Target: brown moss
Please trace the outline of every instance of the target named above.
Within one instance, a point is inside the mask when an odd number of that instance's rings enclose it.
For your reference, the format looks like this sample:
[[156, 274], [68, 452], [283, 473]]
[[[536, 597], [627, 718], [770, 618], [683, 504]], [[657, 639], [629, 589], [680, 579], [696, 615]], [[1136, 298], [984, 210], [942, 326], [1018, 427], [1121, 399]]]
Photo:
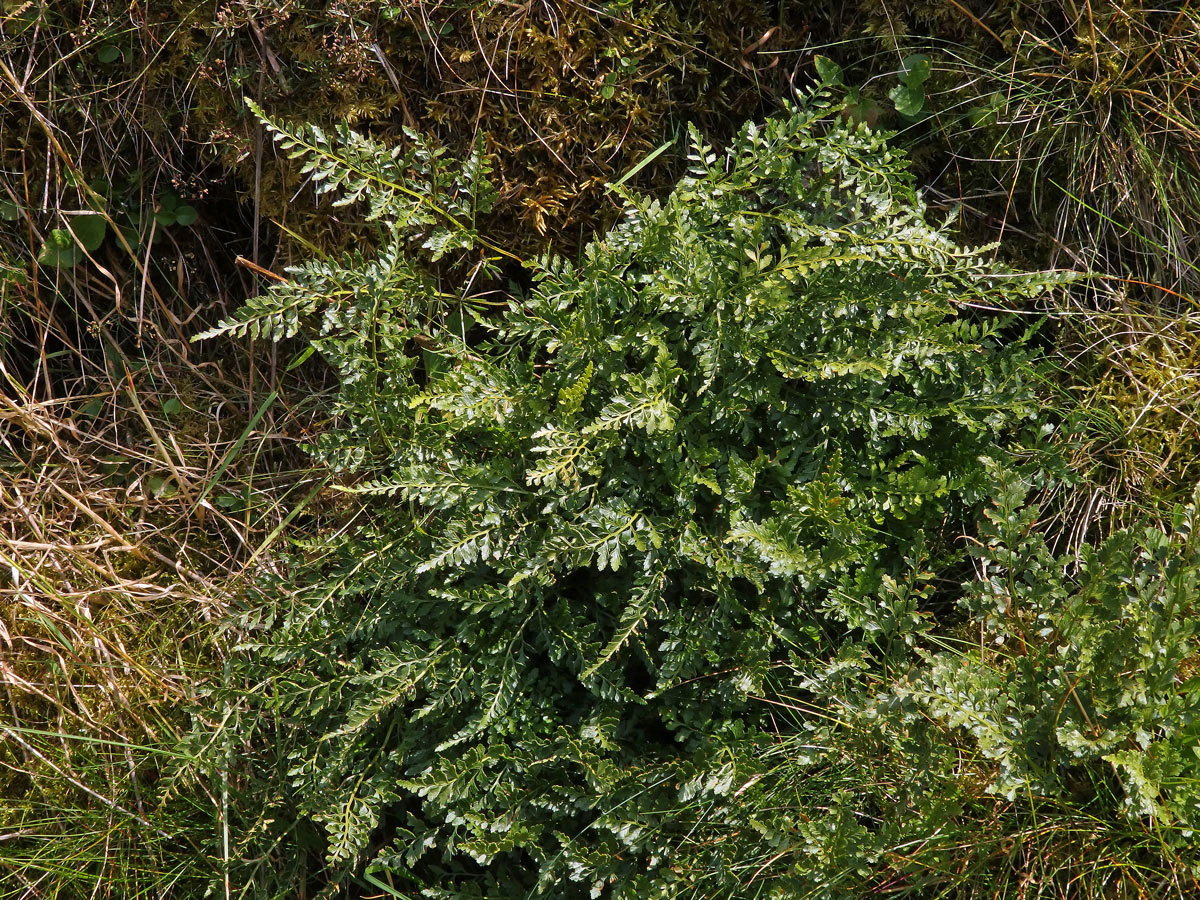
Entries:
[[[784, 16], [761, 0], [634, 2], [597, 6], [568, 1], [375, 3], [364, 0], [324, 0], [306, 5], [290, 0], [153, 0], [135, 7], [67, 3], [26, 11], [38, 25], [12, 41], [28, 52], [37, 75], [30, 93], [67, 137], [88, 176], [140, 177], [152, 192], [173, 181], [192, 189], [233, 172], [249, 205], [323, 247], [346, 241], [345, 230], [306, 194], [297, 168], [273, 152], [242, 101], [252, 96], [273, 115], [320, 124], [353, 123], [388, 141], [403, 143], [405, 126], [431, 135], [455, 153], [464, 153], [482, 132], [503, 191], [489, 230], [521, 254], [549, 246], [568, 252], [613, 215], [604, 186], [692, 120], [716, 136], [763, 110], [786, 92], [799, 57], [770, 55], [800, 48], [812, 16]], [[44, 139], [33, 129], [26, 153], [18, 141], [5, 148], [6, 164], [53, 192], [63, 187], [60, 167], [44, 165]], [[2, 120], [7, 134], [29, 132], [26, 109], [10, 103]], [[639, 175], [642, 184], [657, 184], [673, 161], [669, 153]]]

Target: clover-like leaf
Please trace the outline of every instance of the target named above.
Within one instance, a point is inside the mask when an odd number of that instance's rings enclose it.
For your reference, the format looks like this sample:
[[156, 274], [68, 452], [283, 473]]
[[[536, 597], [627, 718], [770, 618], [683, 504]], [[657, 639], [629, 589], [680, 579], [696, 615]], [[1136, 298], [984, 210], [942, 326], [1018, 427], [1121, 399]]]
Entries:
[[198, 218], [198, 212], [193, 206], [186, 204], [182, 204], [176, 208], [174, 214], [176, 224], [183, 226], [189, 226], [195, 223]]

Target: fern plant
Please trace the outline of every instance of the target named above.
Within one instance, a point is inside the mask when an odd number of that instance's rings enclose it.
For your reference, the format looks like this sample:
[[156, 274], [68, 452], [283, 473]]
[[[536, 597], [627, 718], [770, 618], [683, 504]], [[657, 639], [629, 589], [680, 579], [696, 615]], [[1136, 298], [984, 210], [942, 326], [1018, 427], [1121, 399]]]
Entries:
[[[1174, 510], [1174, 528], [1141, 527], [1120, 531], [1075, 556], [1053, 557], [1038, 526], [1038, 507], [1029, 502], [1030, 484], [1010, 468], [985, 459], [980, 468], [994, 477], [992, 496], [969, 543], [973, 566], [956, 597], [961, 619], [942, 605], [939, 628], [928, 630], [911, 655], [868, 653], [862, 642], [847, 642], [823, 663], [796, 664], [776, 713], [788, 721], [763, 759], [762, 776], [717, 816], [680, 816], [690, 827], [672, 857], [693, 876], [693, 896], [753, 896], [858, 898], [888, 894], [937, 897], [1016, 896], [1035, 883], [1040, 895], [1079, 899], [1193, 894], [1197, 885], [1195, 830], [1200, 821], [1200, 690], [1196, 618], [1200, 559], [1195, 538], [1197, 503]], [[950, 593], [915, 574], [891, 589], [936, 604]]]
[[[1082, 793], [1116, 794], [1112, 812], [1188, 830], [1200, 824], [1200, 680], [1194, 676], [1197, 654], [1196, 600], [1200, 586], [1200, 550], [1196, 543], [1196, 506], [1176, 510], [1173, 534], [1151, 527], [1126, 529], [1113, 534], [1096, 547], [1084, 546], [1079, 559], [1053, 557], [1035, 526], [1038, 510], [1026, 502], [1028, 486], [1016, 479], [1000, 477], [994, 505], [981, 524], [981, 542], [971, 552], [978, 559], [981, 577], [969, 585], [961, 602], [979, 624], [979, 645], [967, 651], [934, 654], [911, 691], [940, 722], [965, 731], [994, 766], [990, 790], [1011, 799], [1024, 793], [1063, 798]], [[1108, 775], [1119, 787], [1103, 784]]]
[[306, 265], [217, 330], [279, 337], [301, 330], [342, 375], [336, 424], [313, 448], [364, 504], [353, 524], [297, 554], [287, 578], [266, 582], [264, 636], [247, 649], [246, 670], [268, 685], [276, 726], [291, 748], [293, 797], [302, 813], [326, 829], [328, 875], [336, 885], [366, 865], [430, 896], [673, 897], [695, 882], [671, 857], [690, 826], [681, 809], [703, 811], [707, 828], [739, 821], [739, 800], [761, 776], [780, 729], [768, 703], [783, 672], [852, 657], [871, 667], [906, 655], [932, 616], [923, 579], [959, 556], [953, 537], [971, 524], [992, 483], [977, 459], [1010, 460], [1005, 441], [1037, 415], [1029, 354], [1002, 333], [1009, 321], [970, 316], [971, 306], [1003, 307], [1045, 290], [1052, 277], [1009, 273], [930, 224], [902, 159], [879, 134], [842, 124], [820, 93], [763, 125], [747, 125], [724, 153], [691, 134], [688, 173], [663, 200], [624, 193], [625, 218], [574, 262], [547, 258], [526, 264], [532, 285], [495, 300], [500, 254], [470, 229], [471, 212], [490, 201], [482, 155], [454, 170], [426, 147], [401, 160], [361, 138], [267, 123], [321, 183], [364, 205], [389, 239], [378, 256]]

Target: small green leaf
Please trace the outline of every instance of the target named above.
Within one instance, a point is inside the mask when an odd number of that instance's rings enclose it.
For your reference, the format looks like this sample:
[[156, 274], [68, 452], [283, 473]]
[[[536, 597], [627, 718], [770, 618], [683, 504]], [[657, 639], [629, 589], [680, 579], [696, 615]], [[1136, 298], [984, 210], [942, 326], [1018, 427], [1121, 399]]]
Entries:
[[441, 375], [447, 370], [447, 361], [442, 355], [433, 351], [422, 348], [421, 353], [422, 360], [428, 377], [432, 379]]
[[981, 106], [974, 106], [967, 109], [967, 115], [973, 127], [983, 127], [994, 124], [997, 118], [995, 110], [989, 107]]
[[97, 250], [103, 241], [106, 233], [107, 223], [102, 216], [94, 214], [69, 217], [67, 223], [76, 240], [89, 252]]
[[53, 229], [46, 242], [40, 250], [37, 259], [40, 264], [53, 268], [70, 268], [77, 264], [83, 257], [83, 252], [70, 233], [64, 229]]
[[7, 282], [23, 286], [28, 285], [28, 275], [25, 271], [8, 267], [0, 263], [0, 282]]
[[931, 75], [931, 62], [927, 54], [911, 54], [903, 60], [902, 65], [905, 83], [911, 87], [922, 87]]
[[837, 63], [828, 57], [820, 55], [814, 56], [814, 64], [818, 75], [822, 82], [827, 85], [839, 85], [843, 83], [843, 70]]
[[141, 235], [139, 229], [131, 225], [119, 225], [118, 229], [120, 233], [125, 239], [131, 249], [137, 248], [141, 241]]
[[889, 92], [889, 97], [893, 102], [897, 111], [903, 116], [914, 117], [920, 114], [924, 108], [925, 98], [924, 91], [920, 86], [914, 87], [908, 84], [899, 84]]
[[183, 405], [179, 399], [175, 397], [171, 397], [162, 402], [161, 408], [166, 415], [175, 415], [182, 411]]
[[874, 128], [882, 109], [877, 102], [871, 98], [863, 98], [857, 88], [850, 88], [847, 93], [846, 102], [842, 112], [843, 116], [849, 124], [854, 125], [866, 124], [870, 128]]
[[149, 492], [152, 497], [161, 499], [173, 496], [178, 492], [178, 488], [169, 476], [155, 474], [147, 476], [146, 481], [146, 486]]
[[105, 179], [101, 177], [96, 177], [89, 184], [91, 191], [87, 193], [84, 198], [87, 207], [97, 213], [103, 213], [107, 208], [108, 199], [112, 193], [112, 185]]
[[161, 225], [166, 226], [172, 225], [176, 223], [177, 219], [174, 211], [169, 211], [164, 209], [156, 212], [155, 217], [156, 222]]
[[315, 352], [315, 347], [309, 345], [302, 350], [287, 366], [285, 371], [289, 372], [297, 368], [310, 358]]
[[100, 474], [111, 483], [126, 486], [132, 483], [134, 479], [134, 469], [128, 458], [119, 454], [113, 454], [103, 457], [100, 461]]
[[8, 221], [16, 221], [19, 217], [19, 206], [6, 199], [0, 197], [0, 219]]
[[97, 59], [104, 64], [108, 64], [113, 62], [122, 57], [122, 53], [120, 49], [113, 45], [105, 45], [98, 50], [97, 55]]
[[185, 204], [179, 206], [175, 211], [175, 220], [177, 224], [184, 226], [189, 226], [195, 223], [198, 218], [198, 213], [196, 209], [190, 205]]

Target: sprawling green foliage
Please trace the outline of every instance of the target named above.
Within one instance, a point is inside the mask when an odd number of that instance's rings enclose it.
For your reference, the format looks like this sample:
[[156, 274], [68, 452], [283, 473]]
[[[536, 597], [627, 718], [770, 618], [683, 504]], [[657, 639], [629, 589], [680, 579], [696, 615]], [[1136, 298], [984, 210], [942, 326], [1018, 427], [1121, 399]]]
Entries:
[[[0, 373], [0, 685], [0, 898], [527, 895], [1114, 900], [1200, 896], [1194, 508], [1171, 513], [1198, 480], [1194, 228], [1200, 197], [1196, 12], [1132, 0], [782, 4], [745, 0], [623, 0], [605, 4], [404, 0], [167, 0], [12, 3], [0, 15]], [[1062, 261], [1104, 274], [1054, 296], [1036, 345], [1058, 360], [1060, 396], [1081, 398], [1067, 464], [1084, 483], [1051, 485], [1007, 445], [1034, 415], [1019, 319], [990, 320], [1011, 298], [1008, 276], [931, 236], [886, 148], [809, 113], [742, 138], [729, 157], [694, 145], [692, 173], [666, 207], [606, 187], [616, 176], [662, 199], [686, 165], [674, 135], [690, 120], [718, 145], [813, 73], [845, 97], [842, 118], [901, 130], [917, 184], [950, 209], [958, 241], [1005, 239], [1004, 258], [1035, 269]], [[181, 344], [295, 260], [313, 260], [231, 322], [234, 337], [191, 352]], [[274, 575], [228, 636], [253, 642], [229, 668], [215, 622], [259, 562]], [[627, 223], [580, 261], [576, 251], [626, 208]], [[341, 375], [335, 422], [327, 422], [334, 380], [305, 337]], [[263, 110], [319, 128], [263, 127]], [[576, 263], [514, 259], [550, 246]], [[317, 465], [295, 443], [320, 432]]]
[[[1141, 528], [1114, 533], [1098, 549], [1084, 548], [1078, 558], [1050, 554], [1025, 482], [992, 462], [993, 496], [970, 543], [973, 570], [957, 595], [962, 621], [941, 606], [940, 622], [914, 640], [911, 652], [881, 652], [860, 642], [847, 642], [825, 663], [798, 661], [789, 690], [771, 704], [786, 726], [763, 758], [762, 774], [719, 819], [679, 812], [691, 829], [674, 854], [695, 882], [694, 896], [758, 896], [757, 887], [769, 885], [774, 897], [857, 898], [893, 891], [916, 897], [1088, 897], [1193, 896], [1197, 887], [1194, 846], [1200, 816], [1196, 605], [1200, 561], [1195, 540], [1196, 506], [1176, 510], [1174, 529]], [[953, 592], [925, 589], [926, 604]], [[919, 581], [894, 586], [902, 596]]]
[[[295, 722], [292, 778], [300, 808], [326, 828], [335, 873], [374, 855], [386, 868], [441, 888], [511, 897], [520, 891], [647, 898], [685, 887], [691, 876], [672, 867], [670, 848], [683, 837], [679, 805], [706, 808], [709, 828], [756, 779], [776, 729], [765, 703], [778, 670], [837, 657], [877, 662], [903, 650], [929, 617], [921, 573], [958, 553], [947, 538], [970, 524], [992, 481], [978, 458], [1008, 459], [999, 437], [1034, 414], [1027, 357], [960, 312], [977, 300], [992, 306], [1044, 289], [1047, 278], [1009, 274], [930, 226], [903, 165], [878, 134], [840, 124], [819, 96], [783, 118], [746, 127], [723, 155], [693, 135], [690, 172], [664, 201], [629, 195], [625, 220], [574, 264], [548, 259], [531, 266], [536, 284], [484, 317], [466, 287], [452, 294], [423, 272], [419, 259], [455, 244], [464, 270], [492, 270], [496, 258], [464, 247], [480, 167], [471, 163], [455, 183], [432, 185], [434, 169], [418, 155], [401, 166], [381, 152], [367, 165], [355, 140], [353, 166], [309, 165], [381, 214], [389, 245], [375, 260], [309, 265], [222, 328], [279, 335], [299, 328], [298, 312], [318, 314], [312, 342], [342, 373], [338, 426], [320, 440], [318, 454], [355, 478], [350, 489], [388, 497], [293, 574], [257, 663], [290, 671], [276, 682], [284, 722]], [[334, 152], [320, 134], [271, 126], [292, 151], [324, 161]]]
[[983, 544], [975, 550], [982, 570], [962, 601], [980, 626], [978, 647], [934, 655], [915, 692], [935, 716], [951, 726], [968, 730], [982, 753], [997, 762], [991, 790], [1012, 797], [1030, 790], [1040, 795], [1068, 795], [1085, 770], [1112, 767], [1120, 783], [1120, 806], [1133, 818], [1147, 817], [1187, 828], [1200, 824], [1200, 782], [1196, 782], [1200, 735], [1200, 681], [1190, 675], [1197, 649], [1195, 621], [1200, 555], [1195, 545], [1195, 508], [1177, 512], [1174, 538], [1155, 528], [1119, 531], [1096, 548], [1084, 547], [1079, 560], [1053, 557], [1034, 526], [1038, 509], [1025, 506], [1026, 486], [1017, 482], [1003, 484], [982, 529]]

